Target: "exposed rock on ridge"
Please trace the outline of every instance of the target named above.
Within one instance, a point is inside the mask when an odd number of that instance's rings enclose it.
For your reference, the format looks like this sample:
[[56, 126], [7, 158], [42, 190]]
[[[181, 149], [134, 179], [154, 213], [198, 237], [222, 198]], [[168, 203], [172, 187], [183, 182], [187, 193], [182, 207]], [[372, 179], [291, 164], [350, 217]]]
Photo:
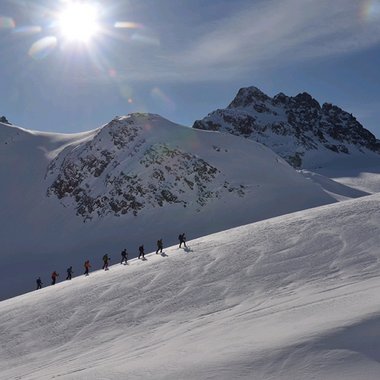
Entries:
[[[240, 196], [244, 195], [244, 185], [236, 187], [230, 185], [227, 180], [223, 180], [223, 174], [220, 170], [194, 154], [159, 140], [153, 141], [149, 131], [157, 123], [163, 122], [161, 118], [155, 115], [143, 114], [134, 114], [129, 116], [116, 118], [100, 130], [92, 140], [75, 147], [70, 147], [61, 153], [49, 166], [47, 176], [52, 182], [48, 189], [48, 196], [57, 196], [64, 204], [74, 202], [77, 213], [86, 219], [91, 219], [94, 215], [103, 216], [110, 214], [118, 216], [129, 213], [136, 214], [145, 207], [161, 207], [165, 204], [179, 204], [186, 208], [190, 202], [195, 202], [198, 208], [204, 206], [212, 199], [218, 198], [225, 192], [233, 192]], [[224, 186], [219, 186], [222, 179]]]
[[0, 118], [0, 122], [3, 123], [11, 125], [11, 124], [7, 119], [5, 116], [1, 116]]
[[[321, 157], [325, 153], [346, 154], [369, 151], [380, 153], [380, 143], [373, 134], [364, 128], [355, 117], [336, 106], [328, 103], [321, 105], [312, 96], [305, 92], [293, 97], [289, 97], [281, 93], [271, 98], [256, 87], [241, 88], [235, 98], [226, 109], [220, 109], [213, 112], [203, 119], [195, 122], [193, 127], [199, 129], [219, 131], [233, 134], [257, 141], [269, 147], [296, 168], [307, 167], [318, 164], [318, 152]], [[313, 161], [307, 160], [308, 156], [313, 156]]]

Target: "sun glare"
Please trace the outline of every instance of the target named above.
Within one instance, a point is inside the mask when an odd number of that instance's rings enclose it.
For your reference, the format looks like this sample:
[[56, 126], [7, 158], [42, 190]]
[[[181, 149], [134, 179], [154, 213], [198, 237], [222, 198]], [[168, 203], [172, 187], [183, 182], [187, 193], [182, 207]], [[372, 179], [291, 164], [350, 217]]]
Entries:
[[97, 7], [89, 3], [73, 2], [67, 5], [65, 9], [61, 11], [58, 18], [58, 22], [61, 33], [67, 39], [72, 41], [87, 42], [98, 33], [99, 29], [98, 18], [98, 12]]

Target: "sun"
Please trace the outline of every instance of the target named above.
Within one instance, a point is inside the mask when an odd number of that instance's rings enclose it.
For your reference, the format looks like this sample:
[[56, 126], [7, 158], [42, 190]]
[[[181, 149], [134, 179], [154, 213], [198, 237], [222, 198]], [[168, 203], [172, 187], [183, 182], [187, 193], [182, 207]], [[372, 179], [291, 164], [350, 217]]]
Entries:
[[85, 42], [89, 41], [99, 32], [98, 15], [98, 10], [96, 6], [90, 3], [76, 2], [69, 2], [63, 10], [58, 14], [58, 25], [63, 37], [70, 41]]

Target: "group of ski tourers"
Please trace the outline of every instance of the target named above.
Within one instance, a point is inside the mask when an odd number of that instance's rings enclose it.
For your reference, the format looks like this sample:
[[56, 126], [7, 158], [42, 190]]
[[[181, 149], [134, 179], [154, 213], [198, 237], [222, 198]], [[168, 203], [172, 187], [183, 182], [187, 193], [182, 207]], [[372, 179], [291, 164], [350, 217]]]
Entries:
[[[128, 253], [126, 248], [121, 251], [121, 260], [120, 264], [128, 265]], [[186, 236], [184, 232], [178, 236], [179, 244], [179, 248], [183, 246], [187, 249], [186, 240]], [[103, 265], [101, 269], [108, 270], [110, 260], [111, 260], [107, 253], [103, 257]], [[156, 254], [163, 253], [163, 238], [157, 240], [157, 247]], [[145, 258], [144, 245], [140, 245], [138, 249], [139, 250], [138, 259], [146, 260]], [[84, 276], [89, 276], [89, 272], [91, 267], [89, 260], [86, 260], [84, 264], [85, 271], [84, 272]], [[55, 270], [51, 275], [51, 285], [55, 285], [59, 275]], [[67, 270], [66, 280], [71, 280], [74, 272], [71, 265]], [[41, 279], [39, 276], [36, 280], [37, 285], [37, 289], [41, 289], [43, 284]]]

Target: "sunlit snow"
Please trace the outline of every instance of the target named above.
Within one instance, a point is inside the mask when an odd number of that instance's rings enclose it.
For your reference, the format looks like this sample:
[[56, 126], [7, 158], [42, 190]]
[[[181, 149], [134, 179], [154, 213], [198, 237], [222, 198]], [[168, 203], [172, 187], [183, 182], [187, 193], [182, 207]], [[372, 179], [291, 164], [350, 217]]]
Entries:
[[0, 373], [4, 379], [234, 379], [339, 380], [378, 379], [380, 352], [379, 336], [380, 318], [379, 292], [380, 280], [380, 195], [375, 195], [282, 216], [190, 241], [188, 251], [175, 246], [166, 248], [163, 255], [149, 254], [145, 262], [134, 259], [126, 266], [118, 264], [111, 266], [109, 272], [99, 271], [0, 303]]

